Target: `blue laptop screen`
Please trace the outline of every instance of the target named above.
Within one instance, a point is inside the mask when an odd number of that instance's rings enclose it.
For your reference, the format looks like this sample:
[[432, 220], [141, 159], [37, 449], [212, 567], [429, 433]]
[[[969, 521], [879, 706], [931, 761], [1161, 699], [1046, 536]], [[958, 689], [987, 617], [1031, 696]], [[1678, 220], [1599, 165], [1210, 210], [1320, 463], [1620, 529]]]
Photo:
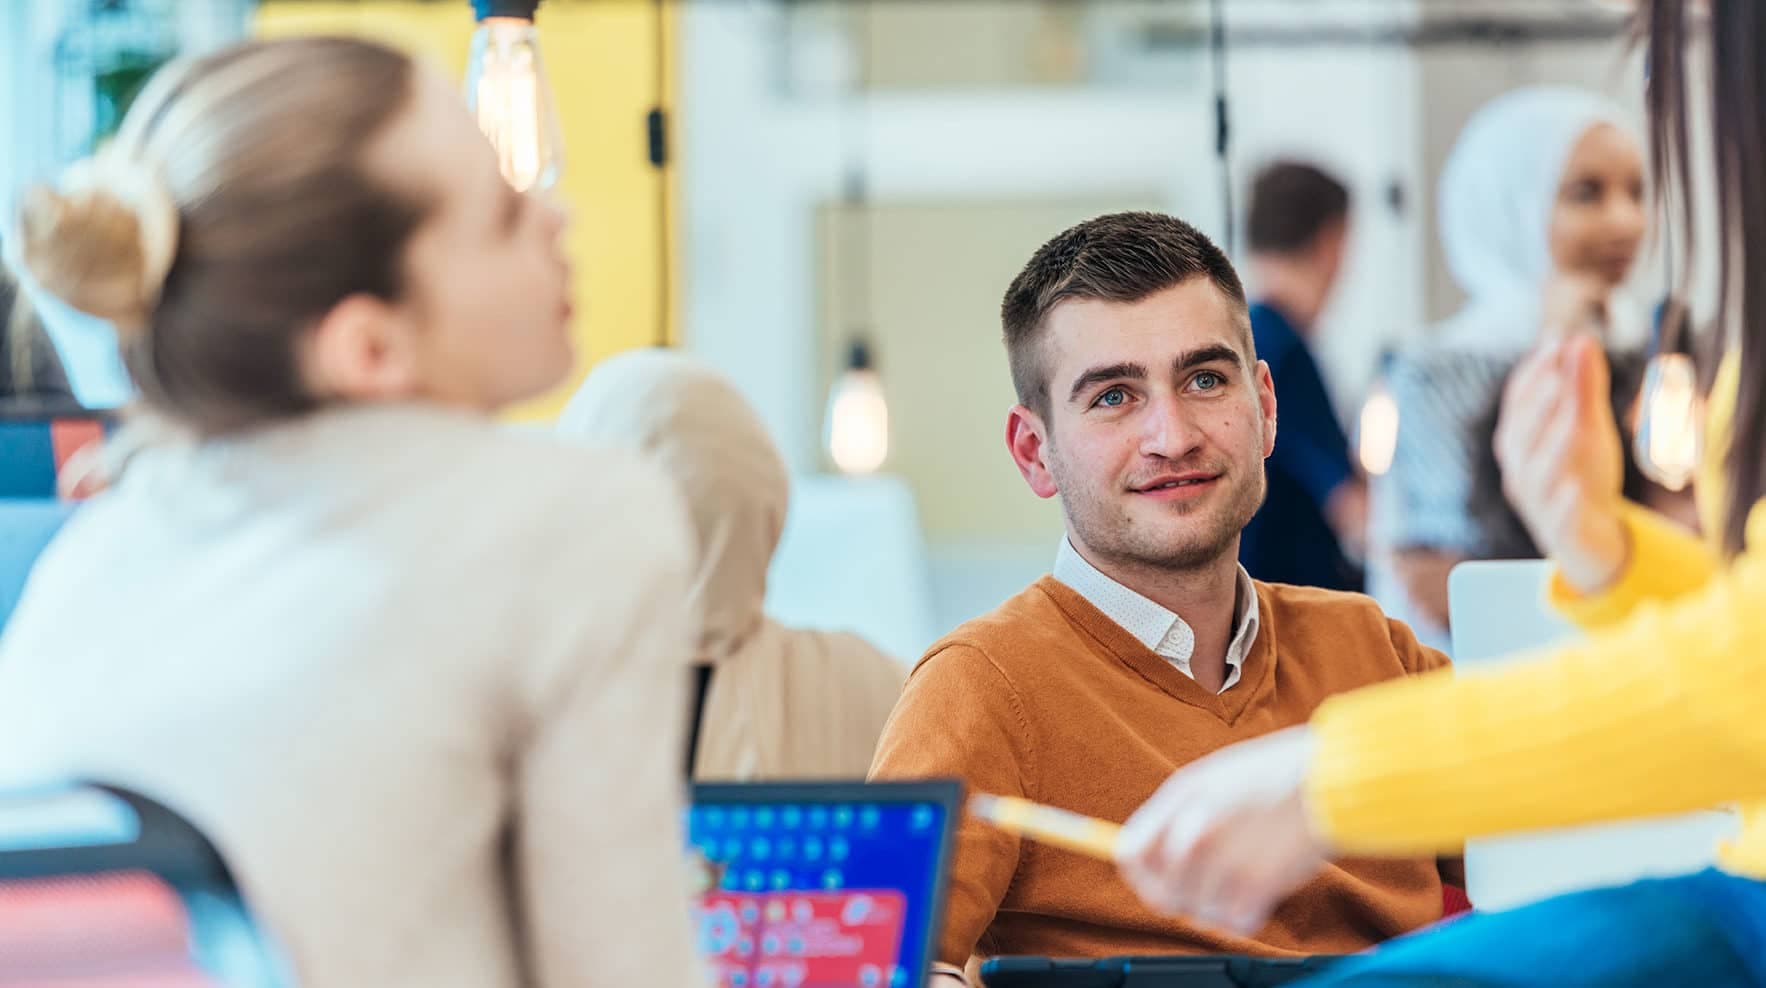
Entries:
[[688, 839], [709, 867], [709, 888], [701, 895], [697, 919], [699, 944], [724, 988], [847, 988], [919, 988], [937, 910], [949, 811], [944, 803], [928, 800], [867, 802], [862, 787], [848, 787], [854, 802], [721, 802], [701, 794], [688, 814]]

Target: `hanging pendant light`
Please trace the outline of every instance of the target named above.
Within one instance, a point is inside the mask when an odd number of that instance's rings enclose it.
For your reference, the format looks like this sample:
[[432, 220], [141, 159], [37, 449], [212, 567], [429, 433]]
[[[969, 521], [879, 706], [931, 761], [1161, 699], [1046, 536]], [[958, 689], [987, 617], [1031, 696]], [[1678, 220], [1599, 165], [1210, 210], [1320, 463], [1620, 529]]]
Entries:
[[563, 166], [563, 147], [553, 96], [544, 72], [535, 21], [539, 0], [472, 0], [478, 27], [472, 38], [466, 81], [466, 100], [479, 125], [496, 151], [501, 171], [513, 187], [522, 192], [544, 191], [556, 184]]
[[1381, 370], [1375, 379], [1360, 412], [1357, 430], [1358, 459], [1364, 471], [1371, 476], [1382, 476], [1390, 470], [1395, 455], [1399, 424], [1399, 408], [1386, 382], [1385, 368], [1390, 362], [1390, 354], [1382, 357]]
[[1703, 404], [1698, 393], [1696, 369], [1691, 358], [1683, 354], [1657, 354], [1648, 364], [1641, 394], [1639, 423], [1634, 438], [1634, 452], [1640, 471], [1652, 481], [1672, 491], [1683, 490], [1693, 479], [1703, 451]]
[[[854, 71], [848, 81], [850, 105], [842, 123], [847, 133], [843, 198], [846, 214], [839, 254], [846, 285], [841, 293], [848, 350], [844, 368], [832, 387], [825, 416], [824, 437], [829, 456], [840, 471], [849, 474], [873, 473], [882, 467], [889, 453], [889, 414], [882, 382], [875, 366], [869, 330], [871, 323], [871, 257], [868, 173], [863, 140], [865, 98], [859, 73]], [[848, 35], [855, 47], [864, 36], [861, 27]], [[854, 17], [864, 16], [864, 5], [854, 5], [861, 12]]]
[[878, 470], [887, 459], [889, 443], [889, 415], [881, 380], [872, 364], [868, 343], [856, 339], [850, 347], [845, 369], [831, 390], [826, 417], [826, 440], [830, 456], [841, 471], [848, 474], [872, 473]]
[[1692, 481], [1704, 450], [1704, 403], [1699, 391], [1696, 367], [1692, 358], [1681, 350], [1688, 315], [1684, 306], [1672, 301], [1663, 306], [1655, 351], [1647, 365], [1638, 399], [1638, 419], [1632, 444], [1638, 469], [1653, 482], [1672, 491], [1681, 491]]

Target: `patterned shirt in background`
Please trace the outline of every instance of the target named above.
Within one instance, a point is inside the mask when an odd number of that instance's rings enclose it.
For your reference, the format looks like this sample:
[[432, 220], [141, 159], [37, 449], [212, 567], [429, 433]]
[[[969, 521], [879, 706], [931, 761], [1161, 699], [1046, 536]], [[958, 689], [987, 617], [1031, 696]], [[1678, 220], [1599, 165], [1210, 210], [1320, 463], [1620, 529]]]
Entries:
[[[1370, 591], [1390, 614], [1412, 624], [1426, 643], [1446, 649], [1444, 629], [1430, 629], [1406, 598], [1385, 554], [1408, 549], [1438, 550], [1476, 559], [1537, 559], [1539, 550], [1504, 496], [1493, 442], [1504, 385], [1523, 355], [1514, 352], [1432, 348], [1402, 356], [1389, 367], [1386, 382], [1399, 411], [1399, 430], [1391, 470], [1372, 481]], [[1608, 353], [1616, 419], [1625, 423], [1642, 377], [1648, 354], [1628, 350]], [[1626, 494], [1636, 499], [1640, 482], [1626, 442]]]

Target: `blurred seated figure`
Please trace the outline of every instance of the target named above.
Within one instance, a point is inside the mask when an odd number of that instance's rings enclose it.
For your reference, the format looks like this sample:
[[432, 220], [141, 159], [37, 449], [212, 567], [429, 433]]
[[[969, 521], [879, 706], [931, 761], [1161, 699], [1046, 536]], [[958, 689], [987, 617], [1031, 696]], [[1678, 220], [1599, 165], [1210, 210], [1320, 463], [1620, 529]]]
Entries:
[[[1451, 152], [1439, 185], [1440, 226], [1447, 265], [1468, 298], [1463, 307], [1433, 330], [1425, 343], [1399, 356], [1387, 372], [1387, 384], [1398, 408], [1399, 432], [1391, 470], [1374, 483], [1368, 589], [1390, 615], [1408, 621], [1423, 642], [1447, 650], [1447, 574], [1464, 559], [1532, 558], [1538, 551], [1504, 499], [1491, 445], [1497, 409], [1507, 374], [1536, 340], [1590, 329], [1607, 339], [1617, 394], [1628, 403], [1642, 377], [1645, 319], [1622, 289], [1646, 234], [1643, 153], [1621, 111], [1596, 95], [1569, 88], [1537, 87], [1509, 92], [1476, 111]], [[1630, 493], [1639, 498], [1660, 500], [1639, 475]]]
[[697, 652], [699, 729], [688, 756], [692, 777], [709, 780], [759, 780], [863, 777], [906, 675], [906, 667], [855, 635], [785, 627], [763, 613], [768, 568], [783, 528], [790, 495], [785, 463], [752, 408], [728, 379], [682, 353], [645, 349], [608, 358], [593, 371], [561, 415], [557, 430], [568, 437], [643, 450], [675, 481], [687, 500], [699, 554], [691, 592], [702, 622]]

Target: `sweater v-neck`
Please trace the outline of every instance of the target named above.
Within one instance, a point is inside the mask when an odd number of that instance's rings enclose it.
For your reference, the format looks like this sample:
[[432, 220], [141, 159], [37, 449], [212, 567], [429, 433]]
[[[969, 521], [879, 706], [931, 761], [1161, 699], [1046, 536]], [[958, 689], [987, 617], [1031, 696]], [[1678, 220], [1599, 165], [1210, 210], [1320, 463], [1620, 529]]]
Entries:
[[1243, 662], [1240, 681], [1223, 694], [1212, 694], [1146, 645], [1077, 592], [1046, 574], [1034, 584], [1060, 610], [1070, 623], [1109, 656], [1173, 698], [1209, 713], [1229, 726], [1235, 724], [1256, 697], [1271, 687], [1276, 658], [1273, 645], [1276, 636], [1271, 613], [1261, 593], [1258, 594], [1259, 630]]

